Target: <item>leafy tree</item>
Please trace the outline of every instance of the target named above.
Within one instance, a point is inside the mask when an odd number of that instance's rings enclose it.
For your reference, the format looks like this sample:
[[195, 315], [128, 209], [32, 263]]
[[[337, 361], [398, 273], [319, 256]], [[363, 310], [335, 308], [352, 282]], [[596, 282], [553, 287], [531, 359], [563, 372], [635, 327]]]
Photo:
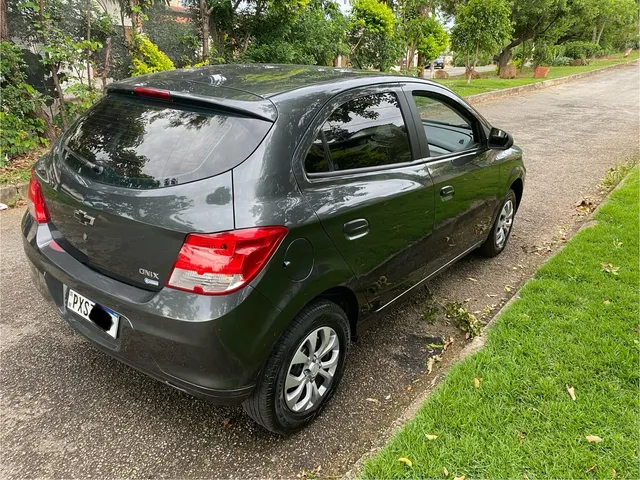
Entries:
[[293, 17], [279, 9], [273, 9], [267, 12], [263, 26], [257, 27], [246, 50], [240, 57], [241, 61], [329, 65], [335, 57], [348, 53], [345, 30], [347, 25], [347, 20], [333, 1], [323, 2], [319, 0], [313, 0], [308, 6], [301, 10]]
[[164, 53], [153, 43], [148, 39], [146, 35], [137, 35], [136, 40], [137, 44], [136, 49], [139, 53], [141, 58], [135, 57], [132, 60], [132, 68], [131, 75], [136, 76], [163, 71], [176, 69], [170, 58]]
[[638, 3], [634, 0], [581, 0], [574, 8], [575, 13], [568, 27], [560, 40], [581, 40], [600, 45], [604, 34], [607, 39], [617, 47], [622, 47], [630, 40], [638, 36]]
[[143, 22], [145, 32], [150, 41], [153, 43], [170, 58], [176, 67], [181, 68], [187, 65], [192, 65], [199, 61], [201, 56], [196, 53], [200, 47], [200, 34], [195, 22], [179, 22], [171, 10], [164, 3], [156, 2], [149, 10], [147, 14], [148, 19]]
[[[510, 39], [502, 45], [502, 49], [498, 57], [499, 71], [509, 63], [512, 56], [512, 49], [526, 41], [550, 34], [553, 29], [560, 27], [574, 16], [575, 12], [572, 7], [571, 0], [512, 0], [510, 7], [510, 17], [513, 29]], [[554, 39], [549, 43], [556, 43]]]
[[418, 52], [418, 66], [421, 70], [421, 77], [426, 62], [432, 62], [444, 52], [448, 45], [449, 40], [448, 35], [441, 24], [433, 17], [425, 17], [420, 15], [413, 18], [408, 22], [406, 32], [409, 49], [409, 54], [412, 58], [414, 50]]
[[398, 55], [401, 45], [397, 42], [396, 27], [396, 18], [391, 8], [387, 5], [376, 0], [355, 0], [352, 9], [349, 28], [349, 38], [352, 46], [351, 53], [351, 60], [359, 68], [375, 67], [381, 70], [385, 70], [391, 66]]
[[6, 41], [0, 41], [0, 85], [2, 92], [2, 107], [0, 111], [0, 151], [4, 155], [10, 156], [26, 153], [33, 150], [40, 145], [47, 145], [48, 141], [45, 137], [46, 124], [38, 115], [38, 111], [42, 108], [43, 98], [32, 86], [26, 83], [25, 64], [23, 60], [20, 48]]
[[509, 5], [505, 0], [470, 0], [466, 4], [458, 7], [456, 11], [456, 23], [452, 30], [452, 46], [454, 50], [465, 55], [465, 72], [469, 84], [480, 54], [495, 51], [505, 42], [509, 39], [512, 29], [509, 18], [510, 14]]

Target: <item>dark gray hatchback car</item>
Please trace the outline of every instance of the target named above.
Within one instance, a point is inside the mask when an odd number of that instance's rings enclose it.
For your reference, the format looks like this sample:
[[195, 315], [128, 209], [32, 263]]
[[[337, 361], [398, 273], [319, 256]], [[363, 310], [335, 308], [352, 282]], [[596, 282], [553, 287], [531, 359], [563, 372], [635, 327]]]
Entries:
[[343, 373], [350, 341], [374, 315], [461, 257], [476, 249], [490, 257], [504, 250], [523, 191], [525, 172], [521, 153], [508, 134], [493, 127], [451, 91], [433, 82], [411, 78], [320, 67], [256, 65], [233, 65], [174, 71], [139, 77], [110, 85], [106, 96], [75, 122], [35, 166], [29, 189], [29, 207], [22, 224], [25, 251], [31, 263], [35, 283], [69, 324], [105, 352], [173, 387], [221, 403], [244, 403], [245, 411], [269, 430], [286, 434], [310, 423], [333, 393]]

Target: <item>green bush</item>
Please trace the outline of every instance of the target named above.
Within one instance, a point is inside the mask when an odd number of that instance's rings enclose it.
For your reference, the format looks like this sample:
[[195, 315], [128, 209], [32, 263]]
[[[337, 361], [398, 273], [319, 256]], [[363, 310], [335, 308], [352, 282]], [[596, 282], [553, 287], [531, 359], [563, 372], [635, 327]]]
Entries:
[[144, 35], [140, 35], [136, 40], [138, 50], [143, 59], [134, 57], [132, 61], [132, 68], [131, 75], [136, 76], [163, 71], [176, 69], [170, 58], [164, 53]]
[[551, 65], [554, 66], [569, 66], [572, 59], [568, 57], [564, 56], [557, 56], [559, 57], [554, 57], [551, 61]]
[[79, 116], [85, 112], [98, 100], [102, 97], [102, 92], [94, 87], [90, 88], [87, 84], [77, 83], [70, 86], [66, 89], [66, 93], [73, 95], [73, 100], [66, 102], [67, 115], [69, 119], [73, 119]]
[[144, 22], [144, 30], [149, 40], [168, 56], [177, 68], [182, 68], [195, 63], [199, 61], [201, 48], [199, 39], [200, 33], [195, 22], [190, 21], [184, 23], [177, 21], [173, 13], [164, 2], [156, 2], [148, 9], [147, 18]]
[[586, 60], [595, 56], [599, 54], [600, 49], [599, 45], [590, 42], [580, 41], [575, 41], [564, 44], [565, 50], [565, 55], [570, 58], [576, 60]]
[[37, 116], [38, 109], [43, 107], [43, 97], [30, 85], [26, 82], [25, 65], [20, 48], [8, 42], [0, 42], [0, 80], [2, 107], [0, 111], [0, 153], [4, 156], [11, 157], [33, 151], [39, 146], [48, 144], [47, 139], [43, 136], [45, 132], [45, 122]]

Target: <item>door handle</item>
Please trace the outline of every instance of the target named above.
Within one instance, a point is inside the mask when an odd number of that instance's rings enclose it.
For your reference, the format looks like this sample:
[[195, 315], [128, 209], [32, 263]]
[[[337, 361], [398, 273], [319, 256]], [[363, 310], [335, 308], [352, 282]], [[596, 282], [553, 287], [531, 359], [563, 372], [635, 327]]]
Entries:
[[440, 195], [443, 201], [446, 201], [452, 199], [454, 195], [455, 191], [454, 187], [450, 185], [446, 185], [448, 186], [443, 186], [440, 190]]
[[364, 236], [369, 233], [369, 222], [365, 219], [356, 219], [345, 223], [343, 227], [343, 231], [345, 236], [348, 240], [355, 240]]

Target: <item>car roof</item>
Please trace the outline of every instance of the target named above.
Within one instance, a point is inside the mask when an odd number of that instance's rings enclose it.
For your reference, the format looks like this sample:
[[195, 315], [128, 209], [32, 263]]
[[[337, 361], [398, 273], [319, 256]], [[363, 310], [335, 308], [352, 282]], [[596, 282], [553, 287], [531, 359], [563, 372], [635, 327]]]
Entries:
[[303, 106], [310, 112], [316, 109], [329, 98], [343, 91], [363, 86], [404, 81], [417, 82], [443, 87], [434, 82], [409, 76], [345, 68], [299, 65], [253, 64], [232, 64], [228, 65], [213, 65], [195, 68], [179, 69], [139, 76], [112, 83], [106, 88], [111, 92], [132, 93], [139, 87], [168, 90], [175, 101], [197, 102], [201, 104], [208, 104], [215, 108], [228, 109], [271, 121], [275, 121], [278, 115]]
[[204, 95], [218, 96], [220, 87], [232, 89], [264, 98], [271, 98], [283, 93], [306, 87], [340, 83], [361, 79], [363, 85], [396, 81], [417, 80], [416, 78], [395, 74], [387, 74], [376, 71], [358, 70], [347, 68], [301, 65], [255, 64], [232, 64], [228, 65], [213, 65], [195, 68], [171, 70], [132, 78], [113, 84], [113, 86], [136, 83], [151, 87], [159, 87], [186, 82], [200, 86], [197, 93]]

